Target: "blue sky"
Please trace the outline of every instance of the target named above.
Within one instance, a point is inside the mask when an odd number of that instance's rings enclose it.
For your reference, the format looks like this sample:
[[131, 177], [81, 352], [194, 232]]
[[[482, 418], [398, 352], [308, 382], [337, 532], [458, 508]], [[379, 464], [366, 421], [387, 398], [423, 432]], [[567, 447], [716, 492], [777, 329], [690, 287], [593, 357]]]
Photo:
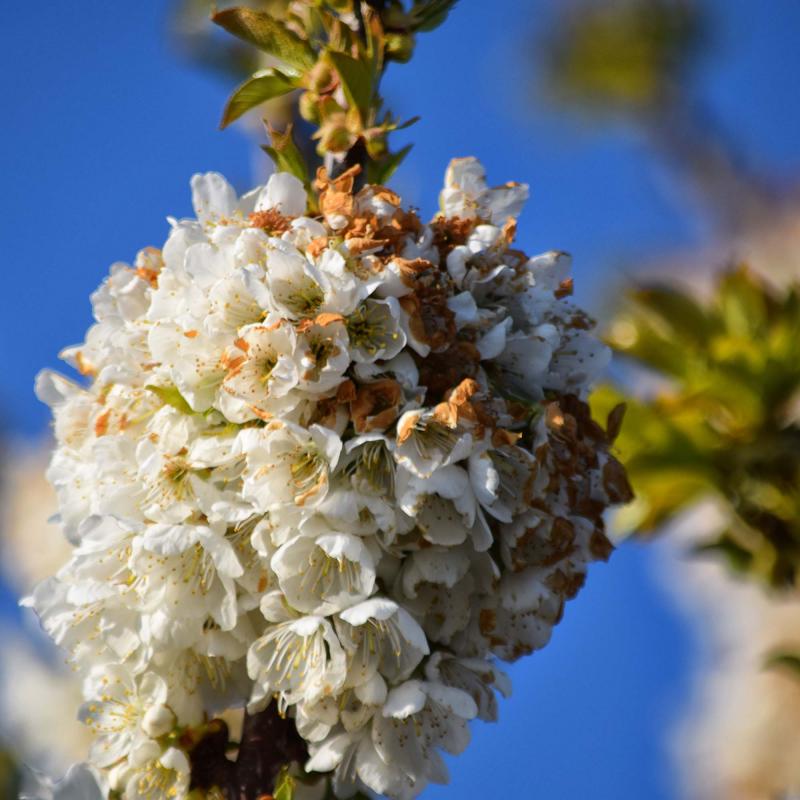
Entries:
[[[228, 85], [177, 60], [164, 37], [166, 2], [124, 3], [78, 0], [71, 3], [19, 4], [3, 20], [0, 85], [6, 115], [0, 157], [4, 291], [0, 319], [2, 429], [13, 436], [34, 437], [46, 429], [47, 412], [32, 396], [33, 377], [40, 366], [56, 365], [57, 350], [80, 339], [90, 321], [88, 297], [114, 260], [131, 260], [140, 247], [164, 242], [167, 216], [190, 212], [188, 181], [193, 171], [221, 170], [241, 189], [251, 186], [255, 154], [241, 132], [216, 130]], [[682, 214], [646, 144], [622, 124], [589, 129], [536, 103], [527, 69], [558, 0], [463, 0], [444, 29], [421, 38], [414, 62], [391, 70], [384, 85], [388, 102], [401, 116], [422, 115], [422, 121], [405, 135], [417, 145], [393, 184], [427, 215], [433, 211], [442, 173], [451, 156], [474, 154], [483, 160], [493, 181], [519, 180], [531, 183], [532, 199], [520, 223], [520, 243], [530, 251], [558, 248], [573, 252], [579, 298], [595, 305], [619, 263], [629, 267], [647, 254], [700, 241], [705, 229]], [[586, 589], [570, 607], [549, 648], [512, 668], [516, 696], [503, 706], [500, 725], [476, 725], [472, 750], [452, 763], [453, 784], [430, 791], [431, 798], [531, 797], [546, 800], [665, 800], [679, 796], [665, 746], [665, 730], [686, 693], [697, 650], [689, 632], [654, 584], [651, 574], [655, 549], [625, 544], [606, 565], [593, 567]], [[698, 92], [757, 166], [785, 180], [800, 169], [800, 105], [798, 98], [800, 7], [794, 0], [772, 0], [767, 15], [760, 0], [714, 0], [716, 39], [699, 72]]]

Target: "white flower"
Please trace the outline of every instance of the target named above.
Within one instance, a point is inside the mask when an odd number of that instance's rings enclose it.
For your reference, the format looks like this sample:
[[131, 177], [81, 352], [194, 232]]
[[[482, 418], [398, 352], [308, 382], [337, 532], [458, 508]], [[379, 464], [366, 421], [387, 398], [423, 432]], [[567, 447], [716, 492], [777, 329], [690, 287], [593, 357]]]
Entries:
[[256, 211], [274, 209], [287, 216], [299, 216], [304, 214], [306, 210], [306, 193], [301, 181], [293, 175], [286, 173], [276, 173], [270, 177], [266, 186], [259, 196], [255, 206]]
[[398, 489], [398, 498], [401, 509], [415, 520], [416, 527], [424, 538], [432, 544], [452, 547], [462, 544], [468, 537], [472, 538], [476, 550], [485, 551], [492, 545], [492, 536], [485, 519], [478, 509], [467, 472], [458, 466], [444, 466], [425, 479], [413, 475], [406, 479], [407, 473], [401, 473]]
[[491, 661], [477, 658], [460, 658], [446, 652], [440, 651], [433, 654], [426, 664], [425, 671], [428, 680], [461, 689], [471, 696], [476, 705], [478, 718], [485, 721], [496, 721], [498, 716], [497, 690], [505, 699], [511, 695], [511, 682], [507, 674], [498, 669]]
[[321, 315], [314, 320], [303, 326], [299, 335], [296, 347], [299, 358], [298, 370], [299, 374], [299, 388], [314, 395], [327, 394], [344, 380], [344, 374], [352, 361], [348, 346], [348, 338], [343, 319], [338, 315]]
[[302, 612], [314, 615], [329, 615], [360, 601], [372, 593], [375, 583], [375, 562], [372, 554], [361, 538], [347, 534], [331, 531], [315, 537], [304, 534], [291, 539], [277, 550], [271, 561], [271, 567], [277, 577], [281, 588], [291, 606]]
[[481, 635], [491, 642], [491, 652], [504, 660], [513, 661], [543, 647], [549, 642], [554, 622], [560, 617], [564, 601], [547, 584], [547, 573], [540, 570], [529, 570], [522, 573], [507, 575], [503, 580], [494, 597], [486, 601], [477, 614]]
[[[150, 525], [143, 536], [134, 543], [131, 561], [133, 576], [132, 585], [140, 597], [142, 612], [148, 614], [148, 632], [154, 637], [167, 641], [172, 637], [199, 637], [209, 617], [223, 630], [231, 630], [236, 623], [237, 611], [235, 579], [244, 573], [231, 542], [217, 530], [205, 525]], [[174, 613], [177, 608], [182, 609], [180, 614]]]
[[259, 417], [266, 418], [290, 411], [298, 404], [299, 397], [291, 392], [299, 382], [299, 372], [295, 354], [297, 347], [297, 339], [294, 329], [288, 324], [279, 321], [269, 325], [248, 326], [236, 340], [226, 356], [228, 371], [223, 383], [223, 389], [233, 396], [244, 401]]
[[281, 240], [271, 239], [267, 245], [266, 268], [265, 278], [272, 309], [276, 314], [289, 319], [298, 319], [312, 317], [323, 311], [325, 303], [325, 291], [322, 274], [294, 246]]
[[58, 494], [58, 520], [73, 550], [66, 564], [27, 599], [84, 683], [82, 717], [96, 734], [91, 756], [105, 786], [133, 800], [174, 800], [188, 795], [190, 764], [175, 743], [195, 741], [199, 725], [235, 705], [260, 713], [272, 700], [309, 746], [308, 769], [332, 774], [314, 782], [297, 781], [307, 799], [375, 792], [406, 800], [448, 777], [440, 751], [458, 753], [468, 744], [468, 720], [497, 718], [497, 692], [508, 695], [508, 681], [490, 659], [513, 660], [544, 645], [592, 561], [609, 556], [602, 515], [607, 505], [628, 495], [624, 474], [582, 398], [607, 356], [586, 315], [567, 298], [572, 289], [563, 252], [529, 258], [513, 246], [515, 223], [528, 189], [516, 183], [490, 189], [478, 161], [460, 158], [448, 168], [440, 215], [426, 226], [385, 186], [353, 190], [353, 171], [332, 180], [321, 170], [310, 199], [298, 178], [281, 172], [242, 197], [216, 172], [191, 179], [195, 219], [173, 220], [164, 248], [141, 250], [132, 266], [117, 263], [92, 299], [96, 321], [82, 342], [61, 354], [83, 377], [77, 384], [45, 370], [37, 380], [37, 394], [53, 408], [56, 449], [47, 473]]
[[405, 607], [419, 619], [429, 639], [435, 642], [450, 644], [454, 636], [468, 627], [473, 611], [472, 604], [474, 597], [482, 595], [481, 585], [491, 573], [491, 560], [486, 554], [476, 554], [472, 559], [463, 545], [460, 551], [450, 548], [426, 548], [412, 554], [406, 561], [399, 575], [395, 595], [402, 597]]
[[428, 643], [422, 630], [418, 624], [405, 609], [393, 601], [382, 598], [372, 598], [352, 607], [340, 613], [337, 619], [337, 630], [343, 645], [348, 653], [349, 664], [347, 685], [358, 686], [367, 683], [378, 673], [390, 681], [402, 680], [410, 675], [429, 650]]
[[203, 412], [212, 406], [225, 375], [225, 369], [222, 359], [227, 341], [223, 333], [208, 333], [196, 327], [185, 328], [180, 325], [162, 320], [151, 327], [148, 338], [148, 344], [153, 357], [159, 362], [161, 370], [176, 387], [194, 411]]
[[164, 751], [153, 741], [147, 748], [140, 752], [124, 772], [124, 798], [132, 800], [181, 800], [188, 796], [190, 781], [190, 765], [186, 753], [172, 746]]
[[323, 500], [328, 490], [330, 475], [338, 460], [341, 449], [341, 439], [332, 431], [317, 424], [305, 429], [293, 424], [276, 421], [269, 423], [265, 429], [245, 429], [240, 435], [240, 447], [246, 453], [247, 465], [244, 475], [244, 495], [265, 511], [289, 503], [304, 508], [312, 508]]
[[442, 749], [451, 754], [460, 754], [469, 743], [470, 735], [466, 722], [477, 715], [477, 708], [471, 697], [461, 690], [430, 682], [408, 681], [391, 691], [381, 713], [374, 718], [372, 737], [378, 755], [391, 770], [402, 773], [415, 794], [428, 782], [445, 783], [449, 780], [447, 769], [438, 751]]
[[378, 360], [387, 361], [393, 358], [401, 352], [407, 340], [399, 322], [401, 314], [398, 302], [393, 296], [382, 300], [368, 299], [350, 315], [345, 320], [351, 354], [351, 358], [358, 363], [372, 363]]
[[474, 453], [469, 458], [469, 472], [470, 484], [480, 505], [493, 517], [504, 522], [510, 522], [514, 514], [524, 511], [530, 500], [530, 484], [533, 479], [536, 467], [535, 459], [530, 453], [522, 448], [511, 444]]
[[345, 677], [345, 657], [331, 624], [321, 616], [307, 616], [274, 625], [259, 639], [252, 644], [247, 657], [249, 673], [255, 684], [250, 700], [251, 707], [256, 708], [265, 705], [264, 701], [274, 693], [279, 693], [281, 708], [303, 699], [312, 702], [333, 694], [343, 685]]
[[237, 194], [221, 174], [213, 172], [203, 174], [197, 174], [192, 177], [191, 182], [193, 207], [198, 218], [201, 222], [217, 220], [233, 214], [237, 207]]
[[440, 418], [435, 409], [417, 409], [408, 411], [401, 416], [397, 424], [397, 446], [394, 453], [396, 461], [414, 474], [421, 478], [428, 478], [439, 468], [454, 463], [467, 457], [472, 447], [472, 437], [470, 433], [460, 429], [449, 420]]
[[94, 670], [88, 678], [85, 692], [91, 699], [82, 706], [78, 717], [94, 731], [96, 737], [91, 750], [92, 761], [99, 766], [106, 767], [133, 755], [151, 740], [151, 733], [146, 729], [153, 720], [153, 711], [162, 716], [167, 698], [167, 686], [163, 678], [151, 672], [137, 679], [126, 667], [110, 665]]
[[443, 213], [448, 217], [472, 218], [476, 217], [501, 226], [509, 217], [514, 218], [518, 217], [528, 196], [528, 187], [523, 184], [510, 183], [496, 188], [488, 188], [483, 167], [474, 157], [453, 159], [449, 166], [445, 178], [445, 187], [441, 194], [440, 201]]
[[360, 783], [377, 792], [398, 800], [417, 796], [429, 782], [447, 783], [448, 773], [439, 749], [454, 754], [462, 752], [470, 741], [466, 722], [476, 716], [477, 709], [473, 700], [463, 691], [432, 682], [408, 681], [390, 691], [381, 713], [374, 715], [371, 729], [353, 733], [339, 732], [312, 749], [312, 756], [306, 769], [325, 771], [336, 769], [334, 787], [338, 785], [343, 793]]

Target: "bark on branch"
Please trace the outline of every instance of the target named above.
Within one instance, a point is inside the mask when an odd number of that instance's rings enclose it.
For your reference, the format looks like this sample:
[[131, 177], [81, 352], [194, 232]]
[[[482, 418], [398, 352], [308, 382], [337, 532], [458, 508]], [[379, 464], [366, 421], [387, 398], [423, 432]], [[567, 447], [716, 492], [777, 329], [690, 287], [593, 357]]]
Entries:
[[229, 734], [227, 725], [221, 720], [211, 721], [202, 739], [195, 745], [190, 754], [191, 768], [191, 788], [208, 790], [215, 786], [221, 790], [226, 800], [255, 800], [272, 794], [275, 782], [281, 768], [293, 762], [304, 763], [308, 756], [305, 743], [297, 732], [294, 720], [280, 717], [274, 703], [263, 711], [253, 715], [245, 714], [242, 737], [235, 760], [228, 757]]

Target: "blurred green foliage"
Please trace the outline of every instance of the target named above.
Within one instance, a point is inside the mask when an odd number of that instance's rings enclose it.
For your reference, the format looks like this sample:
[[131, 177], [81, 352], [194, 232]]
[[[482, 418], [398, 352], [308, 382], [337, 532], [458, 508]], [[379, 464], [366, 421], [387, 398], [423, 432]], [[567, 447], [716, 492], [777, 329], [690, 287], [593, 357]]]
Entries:
[[17, 798], [20, 790], [18, 765], [9, 752], [0, 746], [0, 798], [10, 800]]
[[595, 111], [637, 111], [654, 107], [665, 100], [690, 65], [704, 37], [705, 25], [698, 6], [690, 0], [592, 0], [576, 3], [572, 0], [572, 5], [561, 10], [547, 39], [544, 65], [548, 86], [556, 96]]
[[777, 291], [743, 266], [720, 276], [708, 301], [698, 302], [691, 292], [672, 285], [647, 285], [631, 291], [606, 336], [614, 349], [639, 368], [629, 385], [635, 397], [643, 387], [655, 387], [650, 399], [631, 399], [628, 392], [609, 385], [599, 388], [591, 401], [596, 413], [606, 413], [622, 400], [628, 404], [626, 422], [617, 441], [621, 459], [627, 468], [637, 499], [621, 519], [621, 525], [636, 534], [648, 534], [703, 497], [713, 495], [729, 510], [727, 528], [701, 549], [722, 552], [734, 568], [776, 587], [797, 586], [800, 569], [800, 286]]

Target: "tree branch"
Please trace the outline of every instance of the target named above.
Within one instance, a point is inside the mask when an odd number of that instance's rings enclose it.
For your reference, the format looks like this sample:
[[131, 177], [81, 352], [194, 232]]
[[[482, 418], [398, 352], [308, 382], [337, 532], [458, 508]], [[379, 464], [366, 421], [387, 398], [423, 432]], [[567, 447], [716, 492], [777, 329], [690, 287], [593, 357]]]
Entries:
[[228, 727], [223, 720], [213, 720], [208, 726], [204, 736], [191, 751], [191, 788], [208, 790], [215, 786], [221, 790], [226, 800], [257, 800], [273, 792], [275, 781], [281, 769], [293, 762], [304, 763], [308, 756], [306, 745], [297, 732], [294, 720], [279, 716], [274, 702], [263, 711], [252, 715], [246, 713], [238, 754], [235, 761], [228, 758], [226, 752], [229, 741]]

